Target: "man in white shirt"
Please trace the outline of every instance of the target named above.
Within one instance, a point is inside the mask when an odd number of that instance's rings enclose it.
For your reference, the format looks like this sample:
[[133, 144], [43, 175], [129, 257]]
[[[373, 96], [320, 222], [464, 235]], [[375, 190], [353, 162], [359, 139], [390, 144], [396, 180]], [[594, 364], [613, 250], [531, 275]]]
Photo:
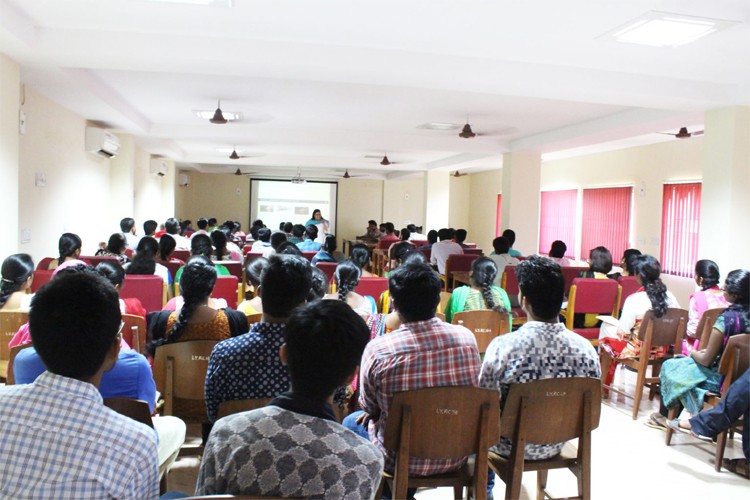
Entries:
[[181, 227], [179, 221], [175, 218], [168, 218], [165, 223], [165, 227], [167, 234], [169, 234], [174, 238], [176, 245], [176, 249], [183, 250], [190, 250], [190, 240], [181, 235]]
[[135, 219], [128, 217], [121, 219], [120, 224], [121, 232], [124, 234], [126, 241], [128, 247], [134, 250], [136, 249], [140, 239], [136, 234], [135, 223]]
[[464, 254], [463, 250], [460, 245], [451, 240], [451, 229], [443, 228], [438, 231], [438, 236], [440, 241], [432, 245], [431, 252], [430, 263], [437, 266], [439, 274], [444, 275], [445, 273], [445, 264], [449, 255], [454, 254]]

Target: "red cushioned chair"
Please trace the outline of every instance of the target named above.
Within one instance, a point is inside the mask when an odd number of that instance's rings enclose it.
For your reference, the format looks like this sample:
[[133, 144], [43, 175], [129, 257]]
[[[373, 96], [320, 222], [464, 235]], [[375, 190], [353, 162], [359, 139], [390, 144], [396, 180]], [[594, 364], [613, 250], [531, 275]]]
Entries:
[[327, 278], [327, 283], [331, 283], [333, 279], [335, 271], [338, 265], [338, 262], [318, 262], [314, 265], [322, 271], [323, 271]]
[[515, 271], [517, 266], [509, 265], [505, 267], [501, 280], [501, 287], [508, 294], [511, 305], [511, 312], [513, 316], [513, 325], [521, 325], [525, 323], [527, 319], [525, 313], [520, 306], [519, 299], [520, 291]]
[[447, 257], [445, 268], [445, 276], [440, 278], [444, 280], [444, 291], [453, 291], [453, 284], [452, 273], [456, 271], [470, 271], [472, 264], [479, 256], [471, 254], [452, 254]]
[[565, 290], [564, 292], [566, 296], [568, 295], [574, 279], [578, 278], [581, 273], [590, 269], [587, 267], [573, 267], [561, 266], [562, 272], [565, 278]]
[[578, 313], [610, 315], [616, 318], [619, 317], [619, 311], [621, 288], [616, 281], [608, 279], [575, 278], [569, 293], [567, 310], [560, 311], [566, 319], [566, 328], [588, 339], [594, 346], [598, 345], [599, 327], [583, 328], [574, 328], [574, 315]]
[[138, 298], [147, 312], [162, 310], [166, 302], [166, 285], [161, 277], [153, 275], [126, 275], [120, 293], [120, 298]]
[[218, 276], [217, 280], [211, 295], [212, 298], [221, 298], [226, 300], [228, 307], [236, 309], [238, 302], [238, 287], [239, 281], [236, 276], [231, 275], [229, 276]]
[[37, 270], [47, 270], [50, 263], [55, 258], [51, 257], [45, 257], [39, 261], [36, 267]]
[[482, 249], [473, 247], [475, 248], [464, 248], [464, 254], [469, 255], [473, 255], [480, 256], [484, 255]]
[[106, 261], [114, 262], [119, 264], [119, 260], [115, 256], [109, 255], [99, 255], [97, 256], [80, 256], [79, 259], [87, 263], [93, 267], [95, 267], [100, 263]]
[[171, 258], [178, 259], [183, 261], [187, 261], [190, 257], [191, 255], [189, 250], [181, 249], [177, 249], [172, 252]]
[[388, 282], [387, 278], [373, 277], [371, 278], [361, 278], [359, 283], [354, 291], [363, 296], [371, 296], [377, 301], [383, 292], [388, 289]]
[[617, 280], [622, 289], [620, 304], [620, 310], [622, 310], [624, 303], [625, 299], [629, 296], [636, 292], [641, 286], [637, 280], [634, 276], [622, 276]]
[[36, 293], [39, 289], [42, 286], [51, 280], [54, 270], [38, 269], [33, 272], [33, 278], [31, 286], [31, 293]]
[[313, 257], [318, 253], [315, 251], [303, 251], [302, 253], [305, 258], [309, 261], [311, 262]]

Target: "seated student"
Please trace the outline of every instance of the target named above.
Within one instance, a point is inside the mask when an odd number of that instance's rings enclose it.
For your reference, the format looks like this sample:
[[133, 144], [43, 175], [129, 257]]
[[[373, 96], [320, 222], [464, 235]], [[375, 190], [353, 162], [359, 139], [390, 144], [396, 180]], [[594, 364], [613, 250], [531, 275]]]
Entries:
[[181, 235], [182, 229], [179, 221], [175, 218], [169, 218], [164, 222], [166, 234], [171, 235], [174, 239], [176, 244], [176, 248], [182, 250], [186, 250], [190, 248], [190, 240], [187, 238]]
[[77, 260], [81, 253], [82, 243], [81, 238], [77, 235], [73, 233], [63, 233], [59, 239], [58, 248], [59, 257], [49, 262], [48, 269], [53, 270], [68, 260]]
[[377, 306], [373, 297], [360, 295], [354, 291], [359, 283], [361, 275], [361, 271], [359, 267], [349, 259], [337, 265], [334, 276], [336, 283], [336, 293], [327, 294], [323, 299], [338, 300], [347, 303], [353, 310], [364, 317], [377, 312]]
[[237, 250], [230, 250], [227, 233], [224, 229], [220, 228], [213, 231], [210, 236], [214, 249], [211, 259], [214, 261], [227, 261], [242, 262], [243, 260], [242, 254]]
[[125, 237], [127, 245], [131, 249], [135, 250], [138, 244], [140, 238], [136, 235], [135, 222], [134, 218], [126, 217], [121, 220], [120, 223], [121, 232]]
[[[211, 259], [213, 252], [213, 248], [211, 238], [206, 235], [197, 235], [190, 239], [190, 243], [191, 257], [199, 255]], [[215, 264], [217, 276], [228, 276], [231, 274], [226, 267], [220, 264]], [[174, 283], [179, 283], [184, 269], [184, 266], [177, 270], [174, 279]]]
[[[176, 248], [175, 239], [170, 235], [165, 235], [158, 239], [159, 247], [156, 259], [157, 263], [164, 265], [171, 262], [176, 262], [183, 266], [185, 262], [172, 256]], [[170, 281], [174, 278], [170, 272]]]
[[94, 254], [97, 256], [115, 256], [122, 266], [131, 260], [124, 253], [127, 247], [125, 236], [121, 233], [112, 233], [105, 248], [101, 248]]
[[719, 266], [713, 261], [704, 259], [696, 262], [695, 269], [695, 282], [701, 289], [690, 295], [688, 308], [689, 318], [686, 331], [686, 337], [683, 342], [683, 354], [688, 356], [691, 351], [699, 349], [700, 339], [695, 338], [697, 327], [704, 312], [709, 309], [730, 307], [730, 303], [719, 286], [720, 278]]
[[[326, 236], [325, 241], [316, 255], [312, 259], [312, 264], [314, 265], [318, 262], [338, 262], [338, 259], [335, 258], [334, 254], [337, 248], [337, 243], [335, 235], [330, 235], [330, 234]], [[338, 256], [341, 256], [340, 251]]]
[[377, 241], [380, 237], [381, 233], [375, 220], [369, 220], [367, 228], [365, 234], [360, 236], [355, 237], [357, 240], [361, 240], [371, 242]]
[[316, 225], [309, 225], [305, 227], [304, 237], [304, 241], [296, 244], [301, 251], [306, 251], [310, 252], [313, 251], [317, 252], [321, 247], [321, 243], [315, 241], [318, 237], [318, 229]]
[[246, 315], [249, 315], [263, 312], [261, 298], [258, 292], [260, 285], [262, 273], [269, 263], [268, 259], [261, 257], [257, 257], [249, 262], [246, 267], [247, 284], [252, 286], [255, 296], [250, 299], [246, 299], [242, 303], [238, 305], [237, 310], [242, 312]]
[[26, 292], [30, 290], [33, 279], [34, 265], [31, 255], [25, 254], [15, 254], [6, 258], [2, 264], [0, 286], [0, 310], [8, 311], [13, 310], [28, 311], [33, 295]]
[[351, 382], [357, 374], [362, 353], [370, 337], [362, 320], [343, 304], [333, 301], [322, 301], [300, 307], [290, 317], [286, 327], [286, 343], [280, 347], [280, 359], [287, 367], [291, 384], [289, 391], [278, 395], [264, 408], [232, 415], [219, 420], [213, 428], [205, 448], [197, 483], [196, 495], [228, 494], [253, 496], [257, 495], [294, 498], [372, 499], [377, 491], [383, 468], [383, 456], [376, 447], [339, 424], [331, 406], [331, 399], [336, 388]]
[[563, 267], [568, 267], [572, 265], [572, 260], [565, 256], [567, 249], [567, 245], [563, 241], [559, 240], [555, 240], [552, 244], [548, 254], [549, 258], [553, 260], [559, 264]]
[[[263, 300], [263, 321], [252, 324], [248, 333], [219, 343], [210, 355], [205, 384], [206, 407], [209, 420], [215, 422], [219, 405], [224, 401], [273, 397], [288, 389], [289, 381], [286, 369], [281, 363], [278, 355], [280, 346], [284, 343], [284, 326], [291, 312], [306, 300], [311, 288], [311, 264], [302, 257], [290, 255], [272, 255], [263, 273], [259, 293]], [[250, 372], [263, 375], [255, 377], [248, 376]]]
[[507, 293], [501, 288], [493, 285], [497, 272], [496, 264], [489, 257], [480, 257], [473, 262], [470, 277], [471, 285], [458, 287], [454, 289], [446, 306], [445, 314], [446, 322], [451, 322], [455, 314], [459, 312], [484, 309], [489, 309], [504, 313], [510, 311], [511, 305]]
[[438, 234], [440, 241], [432, 245], [431, 252], [430, 263], [437, 266], [437, 269], [440, 275], [445, 275], [445, 264], [449, 255], [456, 254], [463, 254], [463, 248], [452, 240], [451, 231], [447, 228], [443, 228], [438, 231]]
[[143, 224], [144, 236], [148, 236], [156, 238], [155, 237], [155, 233], [158, 226], [158, 223], [154, 220], [146, 220]]
[[[109, 261], [105, 261], [99, 263], [96, 267], [96, 271], [110, 282], [118, 293], [118, 295], [122, 287], [125, 277], [125, 271], [119, 264]], [[129, 314], [144, 317], [146, 316], [146, 311], [141, 302], [138, 298], [133, 297], [129, 298], [120, 298], [121, 314]]]
[[438, 241], [438, 231], [434, 230], [430, 230], [427, 234], [427, 239], [428, 243], [422, 245], [417, 249], [421, 250], [426, 249], [431, 249], [434, 244]]
[[468, 234], [467, 230], [463, 229], [457, 229], [455, 232], [455, 242], [460, 246], [463, 248], [469, 248], [467, 247], [469, 246], [464, 243], [466, 239]]
[[288, 241], [282, 243], [277, 247], [276, 254], [296, 255], [302, 257], [303, 257], [302, 251], [298, 248], [296, 244]]
[[255, 253], [262, 253], [267, 257], [266, 253], [272, 249], [271, 240], [270, 242], [272, 232], [269, 228], [263, 227], [257, 229], [257, 238], [251, 247], [251, 251]]
[[608, 274], [608, 278], [616, 280], [623, 276], [634, 276], [635, 274], [634, 266], [636, 257], [642, 254], [640, 250], [636, 249], [626, 249], [624, 252], [620, 262], [621, 272], [613, 272]]
[[279, 247], [284, 243], [288, 241], [286, 233], [282, 231], [277, 231], [272, 233], [270, 240], [271, 246], [270, 250], [268, 248], [263, 251], [263, 256], [267, 257], [277, 252]]
[[426, 236], [420, 233], [418, 230], [417, 226], [414, 224], [408, 224], [407, 227], [410, 233], [409, 239], [412, 240], [426, 240]]
[[523, 255], [521, 252], [513, 248], [516, 239], [516, 235], [514, 231], [510, 229], [505, 229], [501, 236], [507, 239], [510, 247], [509, 254], [513, 257], [522, 257]]
[[137, 252], [132, 261], [124, 267], [126, 274], [135, 275], [155, 275], [161, 277], [165, 284], [172, 284], [172, 279], [167, 268], [163, 264], [156, 262], [156, 258], [159, 251], [159, 243], [153, 238], [149, 236], [144, 236], [139, 241], [137, 247]]
[[395, 242], [399, 240], [399, 236], [396, 233], [394, 224], [390, 222], [387, 222], [382, 225], [384, 229], [384, 231], [380, 238], [380, 241], [388, 241]]
[[200, 234], [204, 234], [208, 235], [208, 230], [207, 232], [208, 224], [208, 220], [202, 217], [197, 220], [197, 224], [198, 230], [193, 232], [191, 236], [191, 238], [196, 235]]
[[288, 237], [288, 241], [292, 243], [297, 244], [302, 243], [304, 240], [305, 226], [300, 224], [294, 224], [291, 231], [291, 236]]
[[121, 320], [117, 292], [104, 278], [90, 273], [72, 273], [59, 276], [37, 292], [32, 303], [29, 319], [33, 343], [47, 370], [31, 384], [7, 386], [0, 389], [0, 459], [3, 465], [0, 469], [0, 489], [4, 498], [157, 498], [159, 491], [158, 457], [155, 432], [143, 425], [104, 406], [98, 389], [104, 373], [112, 368], [118, 360]]
[[364, 278], [373, 277], [374, 275], [366, 269], [370, 266], [371, 260], [371, 254], [370, 249], [366, 244], [358, 243], [351, 247], [351, 260], [360, 267], [361, 273], [361, 277]]
[[[598, 246], [590, 250], [588, 261], [589, 269], [579, 273], [578, 277], [582, 278], [605, 279], [609, 278], [608, 275], [612, 268], [612, 257], [610, 252], [606, 247]], [[601, 322], [596, 318], [597, 314], [576, 314], [574, 318], [574, 324], [576, 328], [589, 328], [601, 325]]]
[[287, 237], [287, 241], [291, 236], [292, 238], [292, 233], [294, 225], [290, 222], [285, 222], [281, 230]]

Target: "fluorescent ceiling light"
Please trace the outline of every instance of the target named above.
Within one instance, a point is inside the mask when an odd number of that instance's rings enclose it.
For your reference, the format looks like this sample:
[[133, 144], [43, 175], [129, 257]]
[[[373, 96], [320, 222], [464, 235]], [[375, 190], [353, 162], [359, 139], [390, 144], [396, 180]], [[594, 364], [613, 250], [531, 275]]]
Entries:
[[694, 41], [700, 38], [735, 25], [740, 22], [690, 16], [665, 12], [651, 11], [603, 35], [598, 38], [612, 39], [618, 42], [640, 44], [654, 46], [680, 46]]
[[[227, 111], [222, 110], [222, 114], [227, 121], [237, 121], [242, 120], [243, 116], [241, 112], [237, 112]], [[215, 110], [193, 110], [193, 113], [198, 117], [204, 119], [209, 120], [214, 117]]]
[[441, 131], [450, 130], [455, 130], [461, 128], [460, 124], [449, 123], [437, 122], [430, 122], [417, 126], [418, 129], [437, 130], [443, 130]]
[[231, 8], [232, 4], [232, 0], [147, 0], [156, 3], [172, 3], [192, 5], [210, 6], [217, 7], [222, 7]]

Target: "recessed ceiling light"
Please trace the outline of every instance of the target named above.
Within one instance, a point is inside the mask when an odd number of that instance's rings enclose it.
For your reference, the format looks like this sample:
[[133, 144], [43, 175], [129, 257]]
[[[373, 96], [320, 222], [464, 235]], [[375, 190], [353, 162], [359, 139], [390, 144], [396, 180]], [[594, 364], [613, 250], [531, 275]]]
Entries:
[[148, 0], [156, 3], [172, 3], [192, 5], [196, 5], [218, 7], [222, 7], [231, 8], [232, 4], [232, 0]]
[[[242, 120], [243, 116], [241, 112], [237, 112], [227, 111], [222, 110], [222, 114], [227, 121], [237, 121]], [[198, 117], [206, 120], [210, 120], [215, 115], [215, 110], [193, 110], [193, 113]]]
[[732, 21], [698, 17], [657, 11], [651, 11], [599, 37], [625, 43], [630, 43], [654, 46], [678, 46], [686, 44], [713, 33], [730, 27], [740, 23], [736, 21]]
[[430, 123], [425, 123], [417, 126], [418, 129], [436, 130], [440, 130], [444, 131], [449, 130], [455, 130], [461, 128], [460, 124], [449, 123], [437, 122], [428, 122]]

